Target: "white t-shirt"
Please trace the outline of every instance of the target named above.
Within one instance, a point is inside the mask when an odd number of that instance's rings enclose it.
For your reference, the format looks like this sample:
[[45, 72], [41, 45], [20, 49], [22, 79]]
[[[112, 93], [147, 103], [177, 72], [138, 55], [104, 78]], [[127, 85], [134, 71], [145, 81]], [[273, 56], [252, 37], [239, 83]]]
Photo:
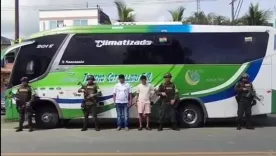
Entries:
[[152, 92], [154, 91], [154, 87], [151, 84], [147, 83], [145, 85], [141, 84], [140, 83], [137, 87], [137, 92], [139, 95], [137, 100], [141, 102], [145, 102], [149, 103], [150, 101], [150, 99], [153, 94]]
[[113, 94], [117, 95], [116, 96], [115, 103], [128, 103], [129, 101], [129, 94], [132, 93], [131, 86], [127, 83], [126, 82], [122, 84], [121, 83], [117, 83], [114, 87]]

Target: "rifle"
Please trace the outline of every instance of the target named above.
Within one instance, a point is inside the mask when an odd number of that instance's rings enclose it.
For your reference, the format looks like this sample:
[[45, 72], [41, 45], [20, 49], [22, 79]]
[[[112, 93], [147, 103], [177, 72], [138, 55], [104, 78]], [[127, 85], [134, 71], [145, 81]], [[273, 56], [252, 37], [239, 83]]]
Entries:
[[[83, 96], [84, 100], [83, 98], [81, 105], [81, 107], [84, 111], [86, 101], [85, 98], [87, 95], [85, 94], [87, 94], [85, 90], [84, 91], [84, 98]], [[82, 86], [80, 87], [82, 88], [86, 87], [85, 86], [83, 83], [79, 82], [78, 85]]]

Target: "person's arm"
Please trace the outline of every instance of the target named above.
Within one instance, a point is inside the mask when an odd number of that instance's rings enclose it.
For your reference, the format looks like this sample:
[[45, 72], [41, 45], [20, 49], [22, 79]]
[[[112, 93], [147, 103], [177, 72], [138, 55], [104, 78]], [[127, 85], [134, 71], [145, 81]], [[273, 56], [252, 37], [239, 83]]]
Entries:
[[132, 89], [130, 85], [129, 86], [129, 90], [128, 88], [129, 92], [129, 105], [132, 105]]
[[115, 105], [116, 103], [116, 96], [117, 84], [114, 86], [113, 93], [113, 99]]
[[139, 84], [137, 87], [135, 101], [137, 104], [139, 96], [140, 92], [140, 89]]
[[17, 89], [17, 92], [15, 94], [15, 100], [18, 105], [19, 99], [19, 89]]
[[79, 94], [80, 93], [85, 91], [83, 90], [85, 89], [83, 85], [80, 89], [78, 89]]
[[166, 92], [165, 94], [163, 84], [161, 84], [156, 92], [156, 95], [161, 96], [166, 96]]
[[102, 95], [102, 93], [98, 85], [96, 83], [96, 87], [97, 91], [95, 95], [96, 96], [98, 97]]
[[234, 88], [237, 93], [240, 93], [243, 89], [240, 84], [241, 83], [237, 83], [235, 86], [235, 88]]
[[179, 93], [177, 88], [175, 84], [174, 87], [175, 91], [174, 100], [178, 100], [179, 96]]

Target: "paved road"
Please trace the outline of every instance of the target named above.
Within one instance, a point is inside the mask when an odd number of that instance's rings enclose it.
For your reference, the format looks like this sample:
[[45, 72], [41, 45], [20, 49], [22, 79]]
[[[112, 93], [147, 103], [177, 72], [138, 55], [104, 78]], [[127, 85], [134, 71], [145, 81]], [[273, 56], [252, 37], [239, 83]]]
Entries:
[[[53, 152], [48, 155], [71, 155], [100, 155], [99, 152], [103, 155], [124, 155], [123, 152], [127, 155], [192, 155], [188, 152], [200, 152], [193, 155], [220, 155], [248, 155], [252, 156], [263, 155], [276, 155], [276, 116], [274, 115], [267, 119], [261, 118], [256, 119], [256, 123], [258, 127], [254, 131], [248, 130], [236, 131], [233, 121], [219, 121], [208, 123], [206, 128], [188, 129], [183, 129], [179, 132], [172, 131], [168, 129], [158, 133], [155, 129], [151, 131], [137, 131], [135, 128], [127, 132], [123, 131], [118, 132], [108, 125], [104, 125], [105, 129], [98, 132], [92, 130], [85, 132], [80, 132], [81, 123], [77, 122], [73, 122], [64, 128], [49, 130], [40, 130], [30, 133], [26, 130], [20, 133], [15, 133], [13, 128], [18, 124], [14, 123], [1, 123], [1, 149], [2, 155], [23, 155], [16, 152], [26, 153], [24, 155], [42, 155], [46, 152]], [[231, 153], [233, 152], [246, 152], [244, 153]], [[267, 152], [265, 153], [255, 153], [257, 152]], [[58, 152], [65, 152], [63, 154]]]

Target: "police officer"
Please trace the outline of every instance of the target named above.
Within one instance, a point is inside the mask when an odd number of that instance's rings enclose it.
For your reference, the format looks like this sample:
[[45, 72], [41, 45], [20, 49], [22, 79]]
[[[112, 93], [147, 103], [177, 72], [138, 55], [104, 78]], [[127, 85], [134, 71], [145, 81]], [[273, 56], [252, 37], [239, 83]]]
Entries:
[[165, 82], [159, 86], [158, 90], [157, 90], [156, 94], [160, 96], [161, 99], [160, 114], [159, 126], [158, 131], [162, 131], [163, 130], [163, 126], [167, 111], [168, 113], [169, 111], [170, 119], [170, 120], [172, 124], [172, 129], [177, 131], [181, 130], [178, 127], [176, 119], [176, 108], [177, 94], [177, 90], [175, 84], [172, 82], [171, 81], [172, 76], [170, 73], [166, 73], [164, 76]]
[[240, 80], [235, 86], [235, 90], [237, 93], [236, 99], [238, 104], [238, 108], [237, 115], [238, 115], [237, 122], [237, 130], [241, 130], [242, 126], [242, 119], [245, 113], [246, 124], [246, 128], [248, 129], [252, 129], [253, 131], [254, 127], [251, 124], [251, 113], [252, 103], [255, 102], [254, 99], [256, 95], [252, 84], [249, 79], [249, 75], [245, 73], [243, 73]]
[[28, 80], [28, 78], [26, 77], [22, 77], [21, 80], [22, 83], [18, 89], [17, 93], [16, 94], [16, 106], [19, 113], [20, 118], [19, 122], [19, 126], [16, 132], [19, 132], [23, 130], [23, 124], [25, 119], [25, 115], [27, 115], [28, 120], [29, 132], [33, 132], [32, 117], [33, 112], [31, 107], [31, 103], [33, 99], [32, 93], [32, 89], [30, 85], [29, 87]]
[[81, 106], [83, 110], [84, 114], [84, 121], [82, 131], [86, 131], [87, 129], [88, 119], [90, 112], [92, 115], [94, 120], [95, 130], [98, 131], [100, 130], [98, 126], [97, 111], [97, 106], [98, 100], [96, 99], [100, 96], [101, 92], [97, 84], [94, 82], [95, 80], [94, 76], [90, 76], [88, 79], [88, 81], [87, 85], [84, 86], [77, 91], [79, 92], [83, 92], [84, 94], [84, 100]]

